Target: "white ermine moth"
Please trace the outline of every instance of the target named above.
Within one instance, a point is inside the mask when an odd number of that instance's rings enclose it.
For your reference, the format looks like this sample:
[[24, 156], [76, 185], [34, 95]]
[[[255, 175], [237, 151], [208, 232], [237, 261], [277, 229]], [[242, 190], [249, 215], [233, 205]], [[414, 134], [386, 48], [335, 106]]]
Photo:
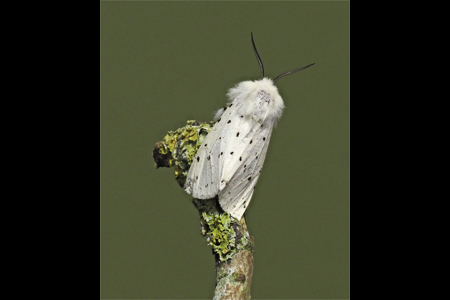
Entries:
[[204, 199], [211, 199], [218, 195], [219, 203], [222, 209], [235, 218], [240, 220], [249, 204], [256, 184], [260, 175], [268, 147], [272, 131], [283, 111], [284, 103], [274, 83], [282, 77], [302, 70], [314, 64], [282, 73], [272, 80], [264, 77], [264, 68], [251, 34], [253, 49], [261, 70], [261, 80], [245, 81], [239, 83], [228, 91], [229, 101], [225, 107], [217, 111], [215, 118], [216, 123], [206, 137], [195, 156], [189, 170], [184, 189], [195, 198]]

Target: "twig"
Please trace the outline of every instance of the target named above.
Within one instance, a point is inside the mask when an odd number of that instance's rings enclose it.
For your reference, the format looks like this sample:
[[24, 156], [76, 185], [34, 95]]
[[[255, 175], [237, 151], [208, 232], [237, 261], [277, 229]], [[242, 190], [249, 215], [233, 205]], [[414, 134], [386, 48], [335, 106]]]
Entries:
[[[214, 300], [234, 299], [251, 299], [250, 290], [253, 272], [253, 264], [254, 242], [248, 231], [245, 216], [239, 221], [223, 211], [216, 197], [212, 199], [192, 199], [193, 204], [199, 212], [200, 218], [202, 235], [207, 237], [208, 244], [212, 247], [212, 251], [215, 258], [216, 278], [216, 284]], [[212, 126], [212, 123], [201, 123], [194, 121], [188, 121], [186, 126], [175, 131], [171, 131], [164, 137], [163, 141], [157, 142], [153, 150], [153, 155], [157, 168], [166, 167], [175, 169], [175, 177], [179, 185], [183, 187], [193, 157]]]

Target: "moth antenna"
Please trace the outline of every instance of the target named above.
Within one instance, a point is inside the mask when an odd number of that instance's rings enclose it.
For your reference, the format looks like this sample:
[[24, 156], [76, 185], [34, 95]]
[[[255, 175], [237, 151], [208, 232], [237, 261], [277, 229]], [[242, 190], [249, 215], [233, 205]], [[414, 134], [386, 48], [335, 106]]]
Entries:
[[316, 63], [311, 63], [313, 64], [310, 64], [306, 66], [299, 68], [288, 71], [281, 74], [274, 78], [273, 81], [274, 83], [279, 79], [287, 75], [292, 74], [307, 68], [315, 64]]
[[253, 35], [251, 32], [251, 35], [252, 43], [255, 54], [256, 57], [259, 65], [260, 66], [261, 78], [262, 80], [264, 77], [264, 69], [262, 61], [257, 51], [255, 43], [254, 42]]

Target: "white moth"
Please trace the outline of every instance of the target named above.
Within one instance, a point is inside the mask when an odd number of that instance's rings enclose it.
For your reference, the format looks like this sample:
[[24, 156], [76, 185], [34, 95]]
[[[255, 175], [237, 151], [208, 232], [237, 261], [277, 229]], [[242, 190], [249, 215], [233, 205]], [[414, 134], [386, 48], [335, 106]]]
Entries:
[[264, 77], [264, 69], [252, 36], [252, 45], [261, 70], [261, 79], [254, 81], [243, 81], [228, 91], [229, 101], [225, 107], [218, 110], [215, 116], [216, 123], [206, 137], [196, 154], [187, 176], [185, 190], [195, 198], [204, 199], [211, 199], [217, 195], [221, 208], [235, 218], [240, 220], [249, 204], [256, 184], [260, 175], [267, 151], [272, 131], [282, 113], [284, 106], [283, 100], [279, 94], [274, 82], [284, 76], [304, 69], [314, 64], [286, 72], [279, 75], [273, 80]]

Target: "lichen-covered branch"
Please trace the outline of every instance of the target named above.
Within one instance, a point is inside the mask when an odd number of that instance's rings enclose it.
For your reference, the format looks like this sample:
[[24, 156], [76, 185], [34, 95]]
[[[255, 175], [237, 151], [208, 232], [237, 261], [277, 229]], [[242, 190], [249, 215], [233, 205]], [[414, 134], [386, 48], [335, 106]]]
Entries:
[[[239, 221], [223, 211], [216, 197], [212, 199], [192, 199], [192, 202], [199, 212], [202, 236], [206, 236], [207, 243], [211, 246], [216, 262], [216, 286], [214, 299], [251, 299], [250, 290], [253, 271], [253, 250], [254, 246], [253, 239], [249, 234], [244, 217]], [[174, 131], [169, 131], [162, 141], [156, 143], [153, 153], [157, 168], [162, 167], [173, 167], [175, 172], [175, 178], [180, 186], [184, 186], [189, 168], [198, 149], [214, 123], [201, 123], [194, 121], [187, 121], [187, 125]]]

